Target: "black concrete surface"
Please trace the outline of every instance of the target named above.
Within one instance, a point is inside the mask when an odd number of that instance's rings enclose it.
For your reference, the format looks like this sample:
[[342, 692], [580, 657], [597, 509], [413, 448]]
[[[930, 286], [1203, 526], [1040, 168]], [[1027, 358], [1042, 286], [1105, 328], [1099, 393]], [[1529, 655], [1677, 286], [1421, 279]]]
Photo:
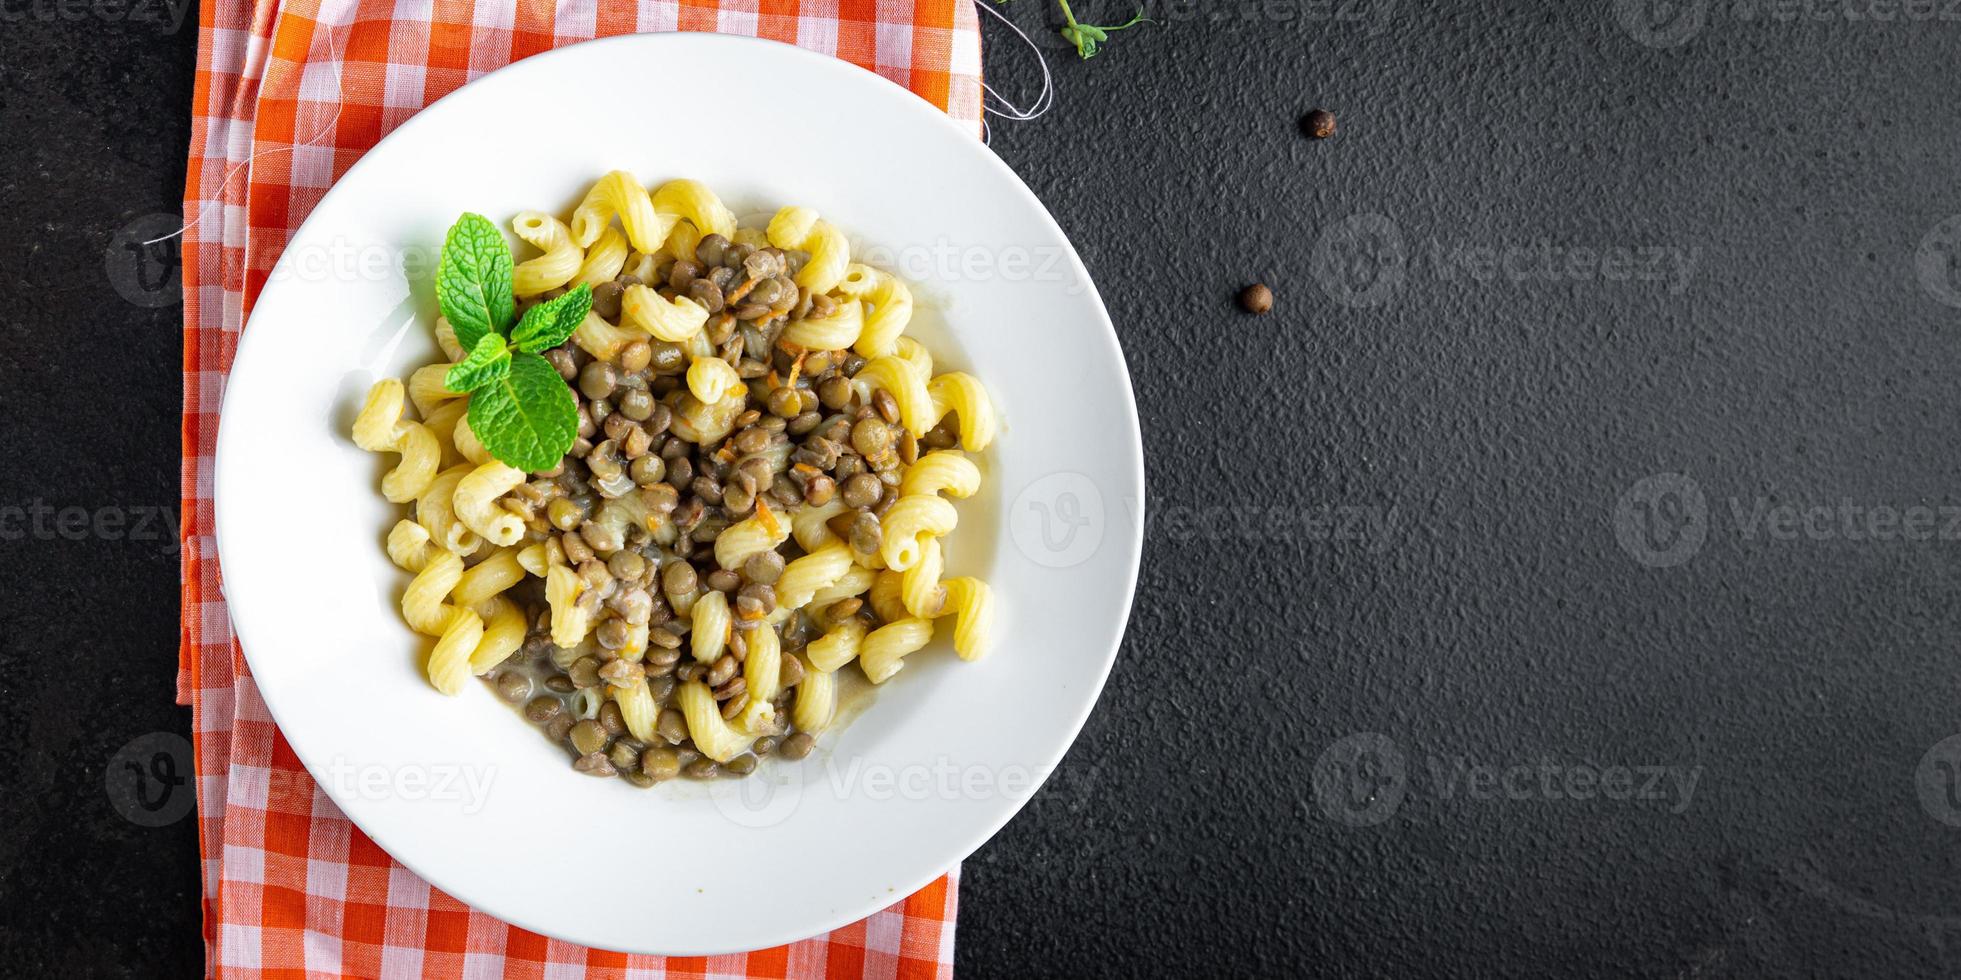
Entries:
[[[1051, 786], [965, 866], [957, 965], [969, 976], [1322, 975], [1938, 976], [1956, 973], [1961, 887], [1961, 674], [1957, 667], [1961, 448], [1961, 10], [1922, 0], [1426, 3], [1222, 0], [1155, 4], [1159, 23], [1121, 34], [1090, 64], [1051, 45], [1061, 99], [1039, 123], [996, 125], [993, 145], [1049, 205], [1093, 267], [1129, 356], [1146, 437], [1152, 519], [1130, 636], [1097, 712]], [[179, 309], [132, 306], [110, 287], [103, 256], [118, 228], [177, 206], [195, 33], [93, 14], [76, 21], [20, 4], [0, 27], [1, 506], [126, 511], [176, 504]], [[138, 826], [121, 817], [104, 784], [131, 739], [189, 728], [170, 698], [178, 568], [168, 543], [94, 531], [8, 537], [0, 613], [0, 728], [9, 751], [0, 834], [0, 961], [24, 975], [190, 975], [200, 964], [194, 825]], [[990, 26], [990, 80], [1032, 96], [1033, 64]], [[1274, 287], [1276, 311], [1252, 319], [1231, 298], [1254, 279]], [[1338, 113], [1336, 137], [1309, 142], [1296, 121], [1316, 106]], [[1122, 20], [1117, 0], [1078, 0], [1084, 20]], [[1009, 14], [1036, 29], [1044, 5], [1020, 0]]]

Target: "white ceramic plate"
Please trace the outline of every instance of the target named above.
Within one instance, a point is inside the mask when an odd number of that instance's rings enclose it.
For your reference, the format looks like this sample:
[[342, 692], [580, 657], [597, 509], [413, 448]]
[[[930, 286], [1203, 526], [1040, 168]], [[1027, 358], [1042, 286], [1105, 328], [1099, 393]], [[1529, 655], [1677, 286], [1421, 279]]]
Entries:
[[[1141, 446], [1132, 394], [1113, 328], [1076, 254], [1040, 202], [976, 137], [901, 87], [840, 61], [774, 43], [702, 34], [656, 34], [593, 41], [528, 59], [476, 81], [420, 113], [360, 160], [319, 204], [287, 249], [245, 332], [225, 398], [215, 473], [218, 541], [231, 613], [264, 700], [294, 749], [338, 806], [394, 857], [452, 896], [514, 924], [583, 944], [621, 951], [700, 954], [759, 948], [815, 935], [894, 903], [970, 854], [1009, 819], [1059, 761], [1092, 708], [1116, 653], [1138, 571], [1143, 500]], [[419, 670], [427, 645], [404, 627], [396, 607], [406, 578], [384, 558], [381, 539], [402, 511], [379, 498], [376, 480], [392, 461], [356, 449], [348, 428], [368, 385], [436, 359], [429, 264], [448, 226], [467, 209], [505, 225], [522, 208], [568, 212], [594, 178], [617, 167], [653, 183], [684, 175], [709, 182], [739, 216], [765, 215], [787, 202], [812, 206], [846, 230], [858, 251], [910, 279], [919, 301], [914, 330], [943, 365], [973, 371], [991, 388], [1004, 429], [984, 458], [987, 490], [962, 503], [948, 571], [991, 580], [1005, 613], [992, 654], [980, 663], [959, 663], [942, 633], [801, 764], [772, 760], [748, 780], [638, 788], [573, 772], [566, 757], [480, 683], [453, 699], [434, 693]]]

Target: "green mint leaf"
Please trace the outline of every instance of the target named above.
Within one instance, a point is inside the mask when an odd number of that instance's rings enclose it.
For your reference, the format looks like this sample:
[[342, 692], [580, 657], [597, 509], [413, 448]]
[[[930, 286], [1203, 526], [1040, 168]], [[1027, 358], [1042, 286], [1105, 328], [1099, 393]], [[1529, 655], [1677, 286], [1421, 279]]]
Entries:
[[510, 371], [511, 357], [505, 339], [495, 334], [484, 334], [462, 361], [452, 365], [445, 376], [444, 385], [451, 392], [464, 393], [477, 389], [506, 375]]
[[441, 311], [449, 321], [461, 346], [473, 351], [484, 334], [506, 334], [515, 314], [512, 288], [512, 258], [508, 244], [496, 226], [479, 214], [466, 213], [450, 228], [441, 252], [436, 290]]
[[470, 428], [493, 457], [526, 472], [546, 471], [559, 464], [576, 437], [578, 412], [573, 393], [552, 365], [537, 354], [522, 352], [510, 355], [508, 372], [473, 392], [467, 412]]
[[554, 299], [535, 305], [528, 309], [512, 333], [512, 340], [519, 350], [530, 353], [540, 353], [563, 344], [583, 322], [591, 308], [592, 298], [591, 287], [581, 284], [572, 290]]

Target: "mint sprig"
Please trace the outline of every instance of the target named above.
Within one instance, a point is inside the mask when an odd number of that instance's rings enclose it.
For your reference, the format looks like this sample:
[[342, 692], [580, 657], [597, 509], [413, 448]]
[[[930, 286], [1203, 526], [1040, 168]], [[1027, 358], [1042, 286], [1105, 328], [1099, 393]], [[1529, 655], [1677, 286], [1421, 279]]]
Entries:
[[451, 229], [444, 245], [437, 285], [439, 303], [468, 354], [448, 369], [443, 384], [452, 392], [471, 394], [467, 415], [470, 428], [489, 453], [506, 464], [528, 472], [548, 471], [559, 463], [575, 440], [578, 422], [577, 402], [568, 386], [542, 352], [563, 344], [584, 320], [591, 307], [591, 288], [583, 283], [561, 296], [532, 306], [513, 327], [515, 300], [511, 285], [511, 254], [502, 234], [482, 216], [466, 213]]
[[515, 312], [512, 279], [513, 262], [508, 244], [496, 226], [479, 214], [465, 213], [449, 231], [441, 251], [436, 287], [439, 305], [464, 349], [473, 350], [484, 334], [506, 334]]

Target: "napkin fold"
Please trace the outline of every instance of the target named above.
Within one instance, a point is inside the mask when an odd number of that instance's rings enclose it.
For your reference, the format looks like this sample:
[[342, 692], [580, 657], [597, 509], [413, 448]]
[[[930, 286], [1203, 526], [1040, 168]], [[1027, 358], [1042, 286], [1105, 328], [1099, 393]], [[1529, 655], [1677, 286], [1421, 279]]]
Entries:
[[979, 131], [982, 94], [978, 18], [969, 0], [641, 0], [637, 3], [440, 0], [202, 0], [182, 248], [185, 331], [182, 490], [182, 627], [177, 699], [193, 709], [207, 969], [212, 976], [509, 977], [943, 977], [951, 976], [958, 869], [866, 920], [787, 946], [727, 956], [662, 958], [588, 949], [509, 926], [434, 889], [382, 851], [341, 813], [304, 769], [267, 714], [230, 626], [213, 536], [212, 462], [224, 382], [250, 309], [289, 238], [338, 177], [378, 140], [421, 108], [478, 76], [535, 53], [599, 36], [682, 29], [748, 35], [783, 41], [848, 60], [898, 83]]

